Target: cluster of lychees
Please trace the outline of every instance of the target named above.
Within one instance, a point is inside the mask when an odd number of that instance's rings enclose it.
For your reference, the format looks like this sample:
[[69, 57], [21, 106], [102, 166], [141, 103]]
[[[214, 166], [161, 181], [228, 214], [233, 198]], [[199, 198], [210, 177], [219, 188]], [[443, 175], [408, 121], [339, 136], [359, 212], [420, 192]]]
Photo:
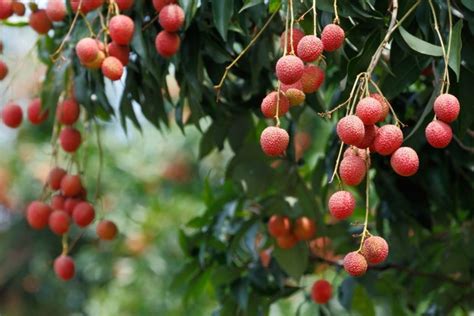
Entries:
[[[331, 52], [337, 49], [343, 44], [345, 36], [341, 27], [335, 24], [329, 24], [322, 30], [321, 39], [314, 35], [306, 35], [299, 29], [293, 28], [283, 33], [280, 38], [280, 45], [286, 54], [277, 61], [276, 68], [276, 76], [279, 81], [279, 89], [268, 94], [263, 100], [261, 104], [261, 110], [264, 117], [269, 118], [276, 118], [284, 116], [289, 110], [291, 106], [297, 106], [303, 103], [307, 94], [316, 92], [324, 81], [324, 71], [318, 66], [312, 63], [319, 61], [322, 56], [323, 50]], [[282, 128], [278, 126], [272, 126], [265, 128], [260, 137], [260, 142], [263, 152], [267, 155], [273, 157], [282, 155], [287, 149], [289, 142], [289, 136], [286, 130]]]
[[267, 224], [269, 234], [273, 237], [276, 238], [276, 242], [279, 247], [283, 249], [288, 249], [293, 247], [300, 241], [306, 241], [310, 240], [314, 237], [316, 230], [316, 226], [314, 221], [307, 217], [301, 217], [296, 219], [292, 225], [291, 221], [287, 216], [272, 215]]
[[448, 146], [453, 137], [452, 129], [449, 124], [456, 120], [460, 111], [460, 104], [457, 98], [451, 94], [445, 93], [437, 97], [434, 103], [433, 107], [436, 117], [437, 118], [428, 124], [425, 130], [425, 135], [429, 144], [435, 148], [444, 148]]
[[155, 9], [159, 14], [159, 23], [163, 29], [163, 30], [158, 33], [155, 40], [155, 46], [159, 55], [166, 58], [172, 57], [179, 49], [181, 41], [177, 32], [183, 25], [185, 17], [184, 10], [177, 4], [178, 0], [153, 0], [153, 5]]

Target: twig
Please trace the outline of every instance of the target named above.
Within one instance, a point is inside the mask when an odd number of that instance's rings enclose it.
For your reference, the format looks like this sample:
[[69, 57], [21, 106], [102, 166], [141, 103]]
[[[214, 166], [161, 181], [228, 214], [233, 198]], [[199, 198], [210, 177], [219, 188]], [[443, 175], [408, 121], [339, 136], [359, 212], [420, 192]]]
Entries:
[[[448, 66], [449, 64], [449, 59], [445, 49], [443, 38], [440, 32], [437, 18], [436, 13], [436, 11], [432, 2], [432, 0], [429, 0], [429, 3], [433, 17], [434, 24], [434, 28], [440, 42], [441, 47], [443, 55], [444, 63], [445, 63], [444, 68], [443, 81], [441, 87], [441, 93], [444, 89], [445, 85], [449, 88], [450, 83]], [[451, 34], [451, 29], [450, 32]]]
[[142, 31], [146, 30], [149, 27], [156, 21], [158, 20], [159, 16], [157, 13], [156, 15], [153, 19], [143, 26]]
[[467, 151], [471, 153], [474, 153], [474, 147], [471, 147], [467, 146], [464, 144], [462, 142], [457, 136], [453, 134], [453, 137], [456, 142], [462, 149]]
[[334, 0], [333, 4], [335, 17], [333, 21], [334, 24], [339, 24], [340, 22], [338, 14], [337, 0]]

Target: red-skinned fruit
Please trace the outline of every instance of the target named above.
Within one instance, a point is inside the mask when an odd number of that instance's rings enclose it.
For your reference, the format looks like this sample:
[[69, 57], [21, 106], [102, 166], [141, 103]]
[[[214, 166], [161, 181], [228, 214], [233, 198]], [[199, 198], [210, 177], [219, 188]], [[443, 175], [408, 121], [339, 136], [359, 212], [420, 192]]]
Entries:
[[79, 105], [76, 100], [72, 98], [68, 98], [58, 104], [56, 111], [56, 117], [59, 122], [64, 125], [70, 125], [74, 124], [78, 120], [80, 113], [80, 109]]
[[439, 120], [431, 121], [427, 126], [425, 130], [425, 135], [428, 142], [432, 147], [437, 148], [444, 148], [448, 146], [451, 141], [453, 136], [452, 129], [448, 124], [443, 122]]
[[419, 159], [416, 151], [409, 147], [399, 147], [392, 155], [390, 161], [393, 170], [399, 175], [407, 177], [414, 175], [418, 171], [419, 165]]
[[344, 30], [339, 26], [335, 24], [329, 24], [324, 27], [324, 28], [321, 34], [321, 38], [323, 45], [325, 51], [331, 52], [336, 50], [341, 47], [344, 42], [345, 36]]
[[0, 80], [3, 80], [8, 74], [8, 67], [5, 62], [1, 61], [0, 62]]
[[297, 53], [298, 57], [305, 62], [312, 62], [316, 60], [321, 56], [323, 49], [323, 45], [321, 41], [317, 36], [313, 35], [307, 35], [302, 38], [298, 44], [297, 49]]
[[367, 160], [368, 154], [367, 156], [367, 152], [365, 149], [361, 149], [353, 146], [349, 146], [345, 151], [344, 150], [343, 157], [352, 156], [358, 156], [364, 160], [365, 161]]
[[46, 13], [49, 19], [52, 21], [56, 22], [63, 21], [67, 14], [67, 11], [66, 6], [63, 0], [49, 0], [46, 9]]
[[20, 126], [22, 122], [23, 118], [23, 113], [21, 108], [19, 105], [12, 103], [5, 105], [2, 110], [2, 117], [3, 123], [7, 126], [11, 128], [16, 128]]
[[382, 107], [382, 113], [378, 121], [379, 122], [384, 122], [390, 110], [390, 107], [388, 101], [383, 98], [380, 94], [376, 93], [373, 93], [369, 96], [380, 102], [380, 103]]
[[116, 15], [110, 20], [109, 25], [109, 30], [110, 36], [114, 42], [120, 45], [128, 45], [131, 41], [133, 36], [134, 30], [134, 24], [133, 20], [129, 17], [124, 15]]
[[83, 63], [84, 66], [88, 69], [100, 69], [104, 60], [105, 60], [106, 56], [104, 52], [99, 50], [99, 52], [96, 58], [92, 61], [87, 63]]
[[364, 125], [364, 137], [362, 141], [355, 147], [358, 147], [360, 149], [365, 149], [371, 146], [372, 145], [376, 135], [378, 128], [376, 125]]
[[155, 9], [158, 13], [167, 5], [171, 4], [175, 4], [179, 2], [176, 0], [153, 0], [153, 5]]
[[289, 235], [284, 235], [277, 238], [276, 239], [277, 246], [283, 249], [288, 249], [292, 248], [296, 245], [298, 241], [296, 237], [292, 234], [287, 234]]
[[66, 174], [68, 175], [64, 175], [61, 181], [60, 187], [62, 195], [66, 197], [74, 197], [78, 195], [81, 191], [82, 185], [81, 180], [79, 175], [74, 175]]
[[287, 53], [290, 53], [292, 48], [292, 43], [290, 39], [292, 32], [293, 43], [293, 47], [295, 54], [300, 41], [305, 35], [302, 30], [295, 28], [293, 28], [293, 31], [289, 30], [288, 31], [288, 35], [286, 36], [285, 32], [282, 33], [280, 37], [280, 46], [283, 51], [285, 47], [285, 41], [287, 44]]
[[84, 64], [92, 62], [96, 59], [98, 55], [100, 50], [97, 41], [92, 38], [88, 37], [86, 38], [82, 38], [76, 45], [75, 50], [78, 57], [81, 63]]
[[49, 187], [53, 190], [59, 190], [61, 186], [61, 182], [63, 178], [67, 173], [63, 168], [57, 167], [55, 167], [49, 171], [48, 180]]
[[342, 142], [349, 145], [356, 145], [356, 146], [362, 142], [364, 138], [365, 132], [364, 125], [361, 119], [355, 115], [348, 115], [339, 120], [337, 124], [336, 130], [338, 135]]
[[117, 4], [120, 11], [123, 11], [128, 9], [132, 7], [134, 3], [134, 0], [115, 0], [115, 1]]
[[31, 101], [28, 107], [27, 111], [27, 115], [30, 122], [34, 125], [38, 125], [44, 122], [48, 117], [49, 111], [46, 109], [41, 109], [41, 102], [40, 98], [35, 98], [35, 99]]
[[25, 5], [21, 2], [17, 1], [13, 1], [15, 2], [12, 2], [12, 10], [15, 15], [20, 16], [24, 16], [26, 9]]
[[123, 66], [119, 59], [115, 57], [112, 56], [106, 57], [101, 66], [102, 71], [103, 75], [113, 81], [121, 80], [120, 79], [123, 74]]
[[98, 224], [96, 228], [96, 232], [98, 236], [101, 240], [113, 240], [116, 236], [118, 232], [117, 225], [116, 227], [115, 223], [109, 220], [103, 220], [98, 223]]
[[50, 214], [48, 222], [49, 222], [49, 226], [52, 232], [58, 235], [62, 235], [66, 233], [69, 229], [70, 223], [70, 218], [69, 216], [65, 211], [61, 210], [55, 210]]
[[289, 102], [290, 106], [296, 106], [300, 105], [304, 103], [306, 97], [303, 91], [297, 89], [291, 88], [285, 92], [285, 96], [286, 96]]
[[355, 186], [361, 183], [364, 178], [366, 174], [366, 163], [361, 157], [355, 156], [349, 156], [344, 158], [343, 158], [340, 164], [339, 170], [339, 174], [341, 178], [344, 183], [351, 186]]
[[280, 83], [280, 90], [285, 93], [290, 89], [296, 89], [302, 91], [303, 91], [303, 85], [300, 79], [299, 81], [298, 81], [294, 83], [289, 85], [282, 83]]
[[400, 128], [392, 124], [388, 124], [383, 126], [378, 129], [375, 137], [373, 143], [374, 148], [377, 153], [384, 156], [392, 154], [396, 150], [400, 147], [403, 142], [403, 134]]
[[285, 216], [273, 215], [272, 215], [269, 220], [267, 224], [268, 230], [270, 235], [276, 238], [289, 234], [291, 229], [291, 224], [289, 218]]
[[72, 258], [66, 255], [62, 255], [58, 257], [57, 257], [54, 262], [54, 270], [57, 277], [65, 281], [67, 281], [73, 278], [75, 274], [75, 264]]
[[95, 217], [95, 211], [92, 205], [87, 202], [80, 202], [80, 203], [76, 205], [73, 211], [73, 219], [76, 224], [80, 227], [85, 227], [92, 223]]
[[126, 66], [129, 62], [130, 49], [129, 46], [127, 46], [119, 45], [113, 42], [112, 42], [108, 44], [108, 50], [109, 56], [112, 56], [116, 58], [121, 62], [123, 66]]
[[306, 217], [299, 217], [295, 222], [294, 226], [293, 233], [298, 240], [309, 240], [313, 238], [315, 234], [316, 230], [316, 226], [314, 221]]
[[28, 222], [31, 227], [35, 229], [42, 229], [48, 225], [48, 219], [52, 211], [51, 207], [45, 203], [38, 201], [34, 201], [29, 204], [27, 209], [26, 216]]
[[292, 84], [300, 80], [303, 74], [304, 70], [304, 65], [303, 61], [299, 58], [293, 55], [287, 55], [282, 57], [277, 61], [276, 68], [276, 76], [282, 83], [287, 84]]
[[64, 209], [71, 217], [73, 214], [74, 209], [79, 203], [83, 202], [83, 200], [79, 198], [75, 198], [69, 197], [71, 198], [66, 198], [64, 204]]
[[266, 118], [273, 118], [276, 114], [277, 108], [277, 104], [279, 104], [278, 112], [278, 116], [284, 116], [288, 112], [289, 108], [289, 101], [287, 97], [282, 93], [280, 93], [279, 102], [278, 101], [278, 93], [274, 91], [266, 96], [262, 101], [261, 106], [261, 110], [263, 114]]
[[102, 6], [104, 2], [104, 0], [86, 0], [81, 2], [81, 0], [71, 0], [71, 4], [72, 10], [75, 14], [79, 8], [80, 3], [81, 5], [81, 12], [85, 13], [86, 14]]
[[31, 14], [29, 18], [29, 25], [39, 34], [46, 34], [52, 27], [52, 23], [51, 21], [48, 17], [45, 10], [41, 9], [31, 13]]
[[458, 99], [454, 96], [450, 94], [442, 94], [437, 97], [434, 103], [433, 108], [436, 115], [437, 119], [442, 121], [446, 123], [450, 123], [457, 119], [460, 111], [460, 105]]
[[12, 1], [13, 0], [3, 0], [1, 1], [0, 2], [0, 19], [3, 20], [7, 19], [8, 18], [13, 14]]
[[317, 91], [323, 83], [325, 76], [324, 71], [319, 67], [312, 64], [309, 64], [305, 66], [302, 77], [300, 79], [303, 86], [303, 92], [307, 94], [313, 93]]
[[175, 32], [179, 30], [182, 26], [184, 22], [185, 15], [183, 9], [179, 5], [173, 4], [169, 4], [162, 9], [159, 14], [159, 22], [162, 27], [165, 31], [171, 32]]
[[339, 191], [334, 193], [333, 193], [329, 199], [328, 203], [328, 207], [330, 212], [333, 217], [339, 220], [345, 219], [349, 217], [353, 214], [356, 204], [355, 198], [351, 192], [345, 191]]
[[61, 130], [59, 137], [60, 144], [64, 151], [71, 153], [75, 152], [80, 147], [82, 140], [81, 133], [76, 129], [72, 127], [66, 127]]
[[377, 264], [381, 263], [385, 261], [388, 255], [389, 251], [389, 247], [386, 241], [382, 237], [376, 236], [371, 236], [364, 241], [361, 251], [361, 253], [366, 259], [369, 264]]
[[286, 130], [278, 127], [271, 126], [264, 129], [261, 135], [260, 140], [261, 147], [264, 153], [269, 156], [274, 157], [282, 155], [286, 150], [288, 146], [289, 142], [289, 136]]
[[315, 282], [312, 287], [311, 293], [311, 297], [314, 302], [320, 304], [325, 304], [331, 299], [332, 295], [332, 285], [326, 280], [322, 279]]
[[50, 205], [53, 210], [60, 210], [65, 211], [65, 200], [64, 196], [57, 194], [59, 195], [56, 195], [52, 196], [51, 200]]
[[359, 253], [356, 251], [347, 254], [344, 258], [343, 263], [345, 271], [352, 276], [356, 277], [364, 275], [366, 273], [368, 264], [364, 256]]
[[181, 41], [179, 35], [175, 33], [171, 33], [164, 31], [160, 31], [155, 40], [155, 47], [159, 55], [166, 58], [169, 58], [176, 54], [180, 47], [180, 43]]
[[379, 121], [383, 113], [382, 105], [377, 99], [370, 97], [366, 97], [361, 99], [357, 105], [356, 110], [356, 114], [362, 121], [366, 125], [373, 125]]

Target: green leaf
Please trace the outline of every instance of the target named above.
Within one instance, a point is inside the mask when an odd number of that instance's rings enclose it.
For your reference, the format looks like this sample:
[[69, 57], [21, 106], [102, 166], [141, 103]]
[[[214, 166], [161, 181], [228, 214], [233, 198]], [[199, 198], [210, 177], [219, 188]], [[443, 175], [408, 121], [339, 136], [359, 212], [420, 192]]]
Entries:
[[290, 276], [296, 279], [298, 279], [302, 276], [306, 269], [308, 265], [308, 249], [305, 244], [299, 243], [291, 249], [282, 249], [278, 247], [274, 248], [273, 254], [278, 263], [285, 272]]
[[354, 292], [352, 303], [352, 309], [353, 311], [357, 311], [359, 315], [370, 316], [375, 316], [375, 312], [373, 303], [372, 301], [363, 287], [359, 286], [357, 286]]
[[462, 4], [468, 8], [469, 10], [474, 11], [474, 2], [471, 0], [461, 0]]
[[279, 9], [281, 5], [281, 0], [270, 0], [269, 8], [269, 12], [272, 13], [276, 12]]
[[408, 32], [401, 26], [400, 26], [399, 30], [402, 37], [408, 46], [412, 49], [422, 54], [432, 56], [438, 57], [443, 55], [442, 49], [440, 46], [434, 45], [419, 38], [413, 35]]
[[227, 34], [230, 23], [231, 18], [234, 10], [234, 0], [212, 0], [213, 10], [213, 16], [215, 25], [222, 38], [227, 41]]
[[239, 11], [239, 14], [247, 9], [248, 9], [255, 6], [263, 3], [263, 0], [246, 0], [245, 3]]
[[449, 57], [449, 66], [456, 74], [457, 80], [458, 82], [460, 77], [461, 55], [462, 45], [462, 41], [461, 32], [462, 34], [463, 21], [459, 20], [455, 25], [452, 30], [451, 45]]

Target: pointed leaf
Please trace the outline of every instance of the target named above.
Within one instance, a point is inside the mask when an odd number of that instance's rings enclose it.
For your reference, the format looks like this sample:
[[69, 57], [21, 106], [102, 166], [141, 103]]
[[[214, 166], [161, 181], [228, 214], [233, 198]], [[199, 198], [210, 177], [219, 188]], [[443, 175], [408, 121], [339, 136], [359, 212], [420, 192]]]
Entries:
[[422, 54], [432, 56], [438, 57], [443, 55], [441, 46], [434, 45], [415, 36], [406, 31], [401, 25], [399, 29], [402, 37], [408, 46], [412, 49]]

